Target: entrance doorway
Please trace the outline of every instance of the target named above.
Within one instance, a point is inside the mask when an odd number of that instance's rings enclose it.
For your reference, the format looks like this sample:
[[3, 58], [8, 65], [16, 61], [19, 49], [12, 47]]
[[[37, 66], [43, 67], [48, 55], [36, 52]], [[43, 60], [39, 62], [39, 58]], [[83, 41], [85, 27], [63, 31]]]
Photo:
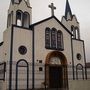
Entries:
[[60, 88], [64, 88], [65, 90], [68, 89], [68, 82], [67, 67], [67, 61], [64, 54], [58, 51], [54, 51], [50, 53], [49, 53], [46, 58], [46, 66], [45, 71], [46, 75], [45, 73], [45, 79], [47, 87], [53, 89]]
[[63, 76], [62, 78], [63, 74], [63, 71], [61, 66], [50, 66], [49, 69], [49, 84], [50, 82], [49, 87], [52, 88], [62, 88], [63, 86]]

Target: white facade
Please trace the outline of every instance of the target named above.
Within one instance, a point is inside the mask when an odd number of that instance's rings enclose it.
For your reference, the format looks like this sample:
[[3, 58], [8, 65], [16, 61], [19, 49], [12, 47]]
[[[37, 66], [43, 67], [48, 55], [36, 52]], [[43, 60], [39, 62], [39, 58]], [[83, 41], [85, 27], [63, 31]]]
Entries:
[[[4, 32], [3, 35], [3, 43], [1, 43], [0, 50], [0, 57], [2, 61], [2, 62], [6, 62], [6, 68], [4, 86], [5, 84], [5, 89], [3, 90], [10, 89], [8, 90], [17, 89], [15, 90], [30, 88], [28, 89], [35, 88], [43, 88], [45, 84], [48, 87], [53, 88], [50, 79], [50, 73], [52, 69], [52, 68], [59, 69], [55, 67], [61, 67], [59, 68], [61, 71], [57, 73], [60, 73], [62, 81], [60, 81], [60, 85], [59, 88], [66, 88], [65, 90], [70, 86], [69, 79], [75, 80], [82, 79], [86, 79], [87, 74], [86, 76], [85, 62], [86, 64], [85, 51], [84, 42], [80, 37], [80, 33], [79, 24], [77, 20], [75, 15], [72, 14], [69, 4], [67, 0], [66, 7], [66, 11], [65, 16], [62, 17], [62, 21], [61, 22], [54, 16], [52, 16], [48, 18], [34, 24], [32, 24], [32, 9], [28, 0], [12, 0], [8, 11], [7, 28]], [[46, 28], [50, 29], [50, 33], [46, 33]], [[50, 59], [55, 59], [51, 63]], [[59, 30], [62, 33], [58, 34]], [[53, 33], [53, 28], [55, 31], [55, 33]], [[50, 47], [46, 47], [48, 46], [46, 45], [47, 43]], [[62, 46], [57, 46], [60, 44]], [[59, 62], [56, 60], [60, 60]], [[63, 78], [67, 78], [66, 80]], [[53, 45], [54, 48], [52, 48]], [[70, 68], [67, 67], [71, 66], [70, 67]], [[51, 73], [54, 74], [54, 72]], [[46, 35], [48, 34], [49, 36]], [[46, 41], [49, 40], [48, 42]], [[56, 87], [55, 85], [54, 88]]]

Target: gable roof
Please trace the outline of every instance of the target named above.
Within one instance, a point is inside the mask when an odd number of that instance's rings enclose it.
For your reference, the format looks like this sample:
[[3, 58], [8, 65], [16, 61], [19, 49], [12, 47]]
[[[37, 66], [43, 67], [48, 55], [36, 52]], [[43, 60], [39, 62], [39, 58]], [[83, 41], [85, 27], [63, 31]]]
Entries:
[[60, 22], [55, 16], [51, 16], [51, 17], [45, 19], [35, 23], [31, 25], [30, 24], [30, 28], [31, 28], [37, 25], [49, 20], [53, 18], [66, 30], [71, 36], [73, 34]]

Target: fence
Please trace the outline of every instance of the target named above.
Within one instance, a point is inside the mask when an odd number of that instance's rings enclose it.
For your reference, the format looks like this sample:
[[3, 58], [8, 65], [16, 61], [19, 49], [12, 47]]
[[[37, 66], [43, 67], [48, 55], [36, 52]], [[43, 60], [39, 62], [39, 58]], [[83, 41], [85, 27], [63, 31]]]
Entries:
[[[63, 66], [53, 65], [49, 66], [51, 65], [46, 65], [42, 63], [35, 63], [34, 70], [33, 72], [32, 64], [30, 63], [25, 62], [27, 61], [22, 60], [16, 63], [17, 62], [14, 62], [12, 64], [12, 87], [11, 85], [12, 90], [68, 90], [68, 81], [71, 80], [86, 80], [86, 78], [85, 67], [82, 67], [82, 65], [78, 65], [74, 67], [70, 66]], [[6, 67], [5, 63], [1, 63], [3, 64], [0, 64], [0, 80], [4, 80], [5, 78], [5, 65]], [[8, 83], [9, 78], [8, 75], [9, 77], [9, 63], [7, 63], [7, 77], [6, 79]], [[90, 79], [90, 71], [89, 71], [90, 69], [88, 69], [87, 72], [87, 79]], [[73, 68], [75, 72], [73, 74]], [[7, 85], [9, 84], [7, 83]], [[6, 87], [8, 88], [10, 87]]]

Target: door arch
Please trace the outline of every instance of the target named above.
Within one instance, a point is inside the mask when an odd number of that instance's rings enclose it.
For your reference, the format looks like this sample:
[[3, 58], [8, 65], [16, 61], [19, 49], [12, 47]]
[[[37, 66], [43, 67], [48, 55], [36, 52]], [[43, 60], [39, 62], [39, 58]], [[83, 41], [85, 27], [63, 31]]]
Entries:
[[[47, 87], [52, 88], [68, 88], [68, 81], [67, 66], [67, 60], [65, 56], [62, 52], [57, 51], [53, 51], [53, 52], [48, 53], [46, 57], [45, 66], [45, 82], [47, 83], [45, 83]], [[55, 75], [57, 79], [55, 79], [59, 81], [55, 81], [53, 77], [50, 76], [55, 76], [52, 74], [56, 73], [58, 74], [55, 74]], [[52, 84], [50, 80], [54, 80]], [[59, 82], [57, 84], [59, 85], [54, 85], [57, 83], [55, 82]]]
[[23, 59], [19, 60], [16, 64], [16, 89], [14, 90], [24, 89], [28, 90], [29, 86], [29, 66], [27, 61]]

